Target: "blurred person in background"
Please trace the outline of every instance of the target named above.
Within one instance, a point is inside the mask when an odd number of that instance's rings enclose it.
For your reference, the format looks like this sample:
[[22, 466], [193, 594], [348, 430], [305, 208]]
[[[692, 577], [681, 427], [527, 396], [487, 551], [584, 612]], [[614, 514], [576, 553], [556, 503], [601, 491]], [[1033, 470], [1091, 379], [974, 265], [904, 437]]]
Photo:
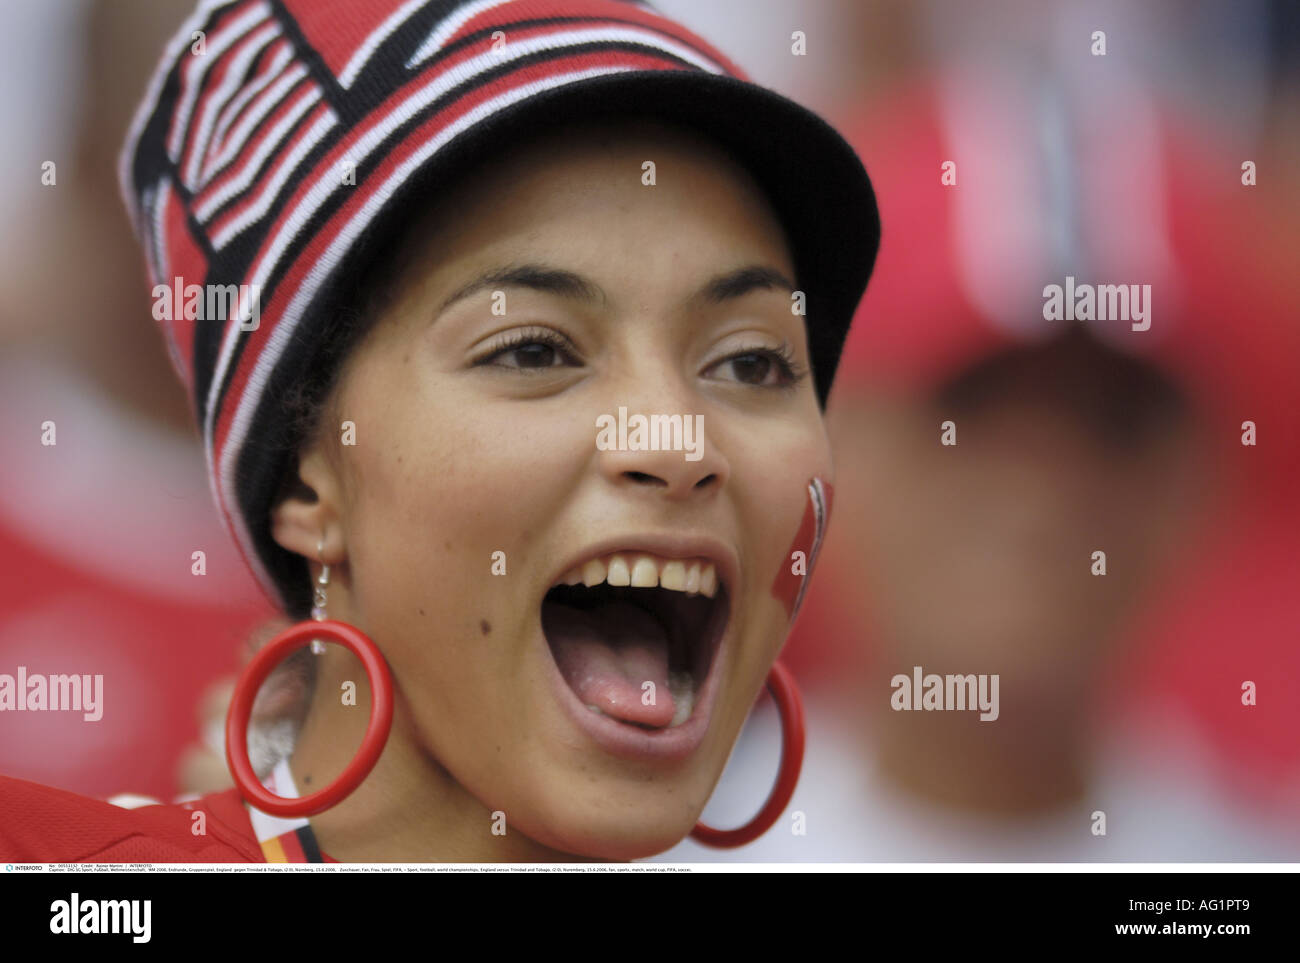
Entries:
[[[1295, 126], [1272, 122], [1267, 83], [1235, 78], [1239, 115], [1218, 125], [1131, 70], [1136, 50], [1167, 62], [1187, 56], [1191, 33], [1214, 31], [1184, 18], [1164, 43], [1138, 15], [1103, 18], [1120, 62], [1097, 59], [1077, 4], [1008, 5], [973, 11], [921, 4], [905, 34], [944, 51], [857, 112], [858, 145], [882, 196], [881, 281], [864, 302], [845, 356], [852, 369], [829, 408], [842, 488], [824, 554], [825, 577], [812, 588], [789, 658], [820, 685], [810, 704], [809, 760], [783, 832], [735, 853], [746, 860], [1270, 860], [1300, 855], [1300, 705], [1294, 585], [1300, 573], [1293, 489], [1300, 433], [1291, 391], [1300, 362], [1297, 285], [1284, 263], [1295, 255], [1295, 188], [1284, 175]], [[1152, 327], [1044, 320], [1042, 291], [1070, 275], [1081, 283], [1151, 283]], [[984, 722], [978, 712], [895, 710], [893, 679], [922, 673], [999, 675], [1000, 714]], [[740, 822], [776, 764], [774, 720], [756, 712], [705, 817]], [[1268, 172], [1268, 188], [1242, 183], [1246, 158]], [[1268, 426], [1268, 444], [1243, 445], [1245, 422]], [[700, 851], [688, 840], [664, 858], [691, 859]], [[1216, 64], [1251, 55], [1225, 42]], [[1094, 574], [1093, 551], [1106, 551], [1106, 575]], [[954, 423], [956, 445], [941, 445], [943, 423]], [[1269, 697], [1245, 701], [1245, 682]], [[1226, 6], [1206, 17], [1233, 19]]]
[[[5, 38], [5, 111], [12, 121], [3, 147], [12, 172], [4, 181], [6, 219], [0, 241], [0, 493], [0, 672], [103, 674], [103, 708], [98, 722], [61, 712], [0, 712], [0, 773], [101, 797], [127, 790], [162, 799], [230, 784], [210, 769], [176, 761], [201, 738], [199, 705], [206, 688], [238, 667], [238, 651], [254, 624], [271, 613], [218, 521], [184, 393], [177, 383], [156, 330], [136, 244], [119, 195], [115, 171], [124, 131], [164, 40], [191, 7], [187, 0], [134, 0], [130, 3], [20, 4]], [[44, 162], [53, 161], [52, 183], [42, 183]]]

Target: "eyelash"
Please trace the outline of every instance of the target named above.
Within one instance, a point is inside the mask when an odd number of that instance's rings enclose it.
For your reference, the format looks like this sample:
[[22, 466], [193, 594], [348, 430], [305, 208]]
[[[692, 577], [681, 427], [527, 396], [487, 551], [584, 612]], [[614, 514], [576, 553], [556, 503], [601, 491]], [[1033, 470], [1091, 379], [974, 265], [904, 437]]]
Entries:
[[798, 362], [793, 349], [788, 341], [783, 341], [779, 348], [757, 345], [740, 349], [715, 363], [714, 367], [746, 357], [755, 356], [767, 358], [777, 365], [785, 380], [773, 385], [751, 385], [751, 387], [773, 388], [787, 390], [793, 388], [803, 381], [808, 373], [806, 368]]
[[[794, 388], [807, 377], [808, 371], [796, 358], [793, 348], [788, 342], [782, 342], [779, 348], [757, 345], [742, 348], [709, 366], [713, 368], [746, 357], [755, 356], [767, 358], [776, 364], [785, 379], [776, 385], [749, 385], [755, 387], [786, 389]], [[497, 358], [521, 347], [534, 344], [542, 344], [551, 347], [570, 363], [575, 362], [568, 339], [549, 329], [540, 328], [514, 332], [495, 345], [486, 353], [472, 362], [473, 366], [489, 366]], [[518, 367], [504, 366], [521, 373], [534, 374], [546, 371], [555, 365], [535, 367]]]
[[[573, 357], [571, 342], [556, 332], [542, 328], [513, 332], [507, 336], [474, 361], [472, 366], [490, 366], [497, 357], [527, 345], [542, 344], [550, 347], [571, 363], [577, 360]], [[532, 374], [545, 371], [554, 366], [549, 365], [540, 367], [518, 367], [504, 366], [516, 371]]]

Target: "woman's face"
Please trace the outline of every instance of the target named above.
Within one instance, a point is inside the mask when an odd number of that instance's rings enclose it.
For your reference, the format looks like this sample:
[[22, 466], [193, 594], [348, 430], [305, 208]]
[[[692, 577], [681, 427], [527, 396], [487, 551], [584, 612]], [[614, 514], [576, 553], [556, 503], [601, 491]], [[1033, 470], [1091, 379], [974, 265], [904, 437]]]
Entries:
[[[665, 127], [609, 124], [555, 135], [478, 172], [413, 235], [396, 296], [346, 365], [329, 411], [355, 426], [355, 444], [341, 443], [343, 426], [327, 424], [302, 461], [334, 567], [328, 612], [367, 631], [386, 655], [400, 694], [392, 739], [409, 739], [490, 812], [504, 811], [509, 829], [565, 853], [627, 859], [668, 849], [690, 831], [722, 771], [731, 747], [788, 632], [787, 606], [772, 593], [778, 573], [789, 568], [811, 477], [831, 478], [830, 452], [813, 386], [803, 318], [792, 310], [793, 263], [782, 232], [765, 199], [744, 173], [711, 149]], [[637, 416], [680, 416], [683, 433], [659, 436], [660, 450], [635, 450]], [[620, 451], [620, 411], [629, 433]], [[314, 543], [294, 549], [314, 558]]]

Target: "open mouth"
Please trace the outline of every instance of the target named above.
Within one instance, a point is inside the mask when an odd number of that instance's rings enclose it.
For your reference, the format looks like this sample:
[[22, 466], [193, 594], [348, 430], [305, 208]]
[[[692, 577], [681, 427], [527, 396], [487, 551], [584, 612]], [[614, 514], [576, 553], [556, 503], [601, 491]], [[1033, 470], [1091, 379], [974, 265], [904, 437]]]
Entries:
[[672, 559], [639, 553], [611, 555], [591, 560], [574, 569], [548, 591], [542, 602], [542, 628], [560, 673], [581, 704], [593, 712], [645, 730], [664, 730], [679, 727], [691, 718], [714, 661], [730, 612], [726, 586], [719, 581], [714, 563], [703, 559]]

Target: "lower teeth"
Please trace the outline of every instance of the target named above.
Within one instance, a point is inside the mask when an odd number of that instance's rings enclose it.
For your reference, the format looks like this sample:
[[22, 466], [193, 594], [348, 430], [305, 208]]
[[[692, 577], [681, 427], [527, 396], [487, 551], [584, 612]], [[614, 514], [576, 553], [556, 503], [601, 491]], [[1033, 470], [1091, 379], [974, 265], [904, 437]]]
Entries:
[[688, 672], [669, 672], [669, 687], [674, 699], [675, 711], [668, 728], [679, 726], [689, 719], [693, 710], [695, 693], [693, 676]]

